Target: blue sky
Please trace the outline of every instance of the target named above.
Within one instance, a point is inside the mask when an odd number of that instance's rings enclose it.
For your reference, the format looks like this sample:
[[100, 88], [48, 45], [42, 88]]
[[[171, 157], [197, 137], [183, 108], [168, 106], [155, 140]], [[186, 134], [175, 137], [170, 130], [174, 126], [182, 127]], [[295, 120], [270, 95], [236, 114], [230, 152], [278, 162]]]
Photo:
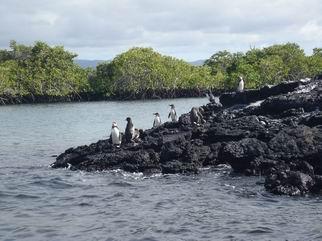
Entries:
[[264, 47], [275, 43], [296, 42], [304, 48], [309, 55], [314, 47], [322, 47], [322, 1], [318, 0], [232, 0], [228, 1], [208, 0], [84, 0], [0, 0], [0, 48], [7, 48], [10, 40], [14, 39], [21, 43], [30, 44], [38, 40], [46, 41], [51, 45], [63, 45], [68, 49], [79, 54], [78, 58], [87, 59], [112, 59], [116, 55], [134, 46], [142, 46], [151, 47], [164, 54], [170, 55], [190, 61], [208, 58], [217, 51], [226, 49], [230, 51], [246, 51], [251, 47]]

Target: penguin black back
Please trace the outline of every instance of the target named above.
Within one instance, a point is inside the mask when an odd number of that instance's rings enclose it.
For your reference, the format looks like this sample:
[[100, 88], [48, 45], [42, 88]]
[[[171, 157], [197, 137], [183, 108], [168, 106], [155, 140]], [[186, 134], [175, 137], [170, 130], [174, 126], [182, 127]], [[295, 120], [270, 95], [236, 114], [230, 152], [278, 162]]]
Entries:
[[126, 142], [131, 142], [131, 141], [133, 137], [134, 131], [134, 127], [132, 121], [130, 117], [127, 117], [126, 119], [127, 123], [125, 131], [125, 138]]

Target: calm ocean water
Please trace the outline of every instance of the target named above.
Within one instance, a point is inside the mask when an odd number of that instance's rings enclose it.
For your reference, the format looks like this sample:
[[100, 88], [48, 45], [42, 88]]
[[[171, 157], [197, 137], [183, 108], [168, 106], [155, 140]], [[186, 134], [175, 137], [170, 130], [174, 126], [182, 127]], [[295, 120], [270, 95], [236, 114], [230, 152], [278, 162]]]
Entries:
[[317, 196], [296, 198], [271, 195], [264, 190], [262, 178], [233, 175], [228, 167], [223, 166], [216, 169], [205, 169], [198, 175], [158, 175], [147, 177], [139, 173], [127, 173], [117, 170], [113, 171], [90, 173], [60, 169], [52, 169], [48, 166], [56, 159], [52, 156], [59, 154], [69, 147], [91, 143], [108, 136], [112, 121], [117, 121], [121, 129], [125, 128], [125, 118], [130, 115], [138, 128], [150, 128], [153, 121], [152, 113], [158, 111], [163, 121], [167, 119], [169, 104], [175, 103], [178, 114], [188, 112], [192, 107], [206, 103], [207, 99], [177, 99], [170, 100], [119, 102], [102, 102], [8, 106], [0, 106], [0, 240], [121, 240], [238, 240], [322, 240], [322, 198]]

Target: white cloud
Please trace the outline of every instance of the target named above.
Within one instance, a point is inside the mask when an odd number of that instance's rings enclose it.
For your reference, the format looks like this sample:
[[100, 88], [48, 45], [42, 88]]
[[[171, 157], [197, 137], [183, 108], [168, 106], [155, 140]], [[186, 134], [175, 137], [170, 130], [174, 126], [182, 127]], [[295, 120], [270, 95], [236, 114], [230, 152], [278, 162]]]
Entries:
[[31, 22], [35, 25], [43, 25], [41, 24], [50, 25], [54, 26], [59, 17], [55, 14], [51, 13], [41, 12], [42, 13], [37, 13], [32, 16], [31, 18]]
[[308, 41], [313, 40], [321, 41], [322, 39], [322, 25], [320, 25], [315, 21], [310, 21], [305, 24], [305, 25], [301, 27], [299, 32], [303, 37], [303, 39]]

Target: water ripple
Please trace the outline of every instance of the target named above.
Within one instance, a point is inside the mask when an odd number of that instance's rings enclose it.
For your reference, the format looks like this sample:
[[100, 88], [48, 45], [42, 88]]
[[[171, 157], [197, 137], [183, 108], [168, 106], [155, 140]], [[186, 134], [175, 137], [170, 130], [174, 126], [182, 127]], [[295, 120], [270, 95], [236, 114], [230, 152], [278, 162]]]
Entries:
[[[74, 104], [33, 105], [1, 107], [0, 120], [9, 120], [1, 122], [0, 157], [0, 240], [29, 240], [33, 241], [52, 240], [77, 241], [97, 240], [120, 241], [163, 241], [174, 240], [178, 241], [241, 240], [321, 240], [322, 200], [320, 196], [294, 198], [272, 195], [263, 189], [263, 179], [259, 177], [245, 177], [232, 173], [231, 168], [224, 165], [214, 168], [201, 169], [199, 175], [160, 175], [145, 176], [141, 173], [129, 173], [119, 170], [90, 173], [63, 169], [52, 169], [47, 166], [55, 160], [52, 156], [60, 153], [69, 147], [93, 142], [108, 135], [109, 126], [113, 119], [123, 124], [124, 118], [117, 120], [122, 116], [127, 117], [129, 108], [137, 110], [133, 115], [133, 120], [139, 128], [148, 128], [153, 120], [152, 110], [158, 109], [161, 114], [167, 115], [169, 100], [152, 102], [97, 102]], [[192, 106], [199, 106], [203, 99], [172, 100], [178, 108], [178, 112], [189, 111]]]
[[247, 231], [244, 231], [249, 234], [259, 234], [272, 233], [273, 231], [273, 230], [267, 227], [257, 227], [251, 230]]
[[122, 187], [129, 187], [133, 186], [133, 185], [127, 182], [123, 181], [114, 181], [108, 184], [109, 186]]
[[39, 196], [24, 194], [18, 194], [14, 196], [15, 198], [20, 199], [39, 199], [40, 197]]

